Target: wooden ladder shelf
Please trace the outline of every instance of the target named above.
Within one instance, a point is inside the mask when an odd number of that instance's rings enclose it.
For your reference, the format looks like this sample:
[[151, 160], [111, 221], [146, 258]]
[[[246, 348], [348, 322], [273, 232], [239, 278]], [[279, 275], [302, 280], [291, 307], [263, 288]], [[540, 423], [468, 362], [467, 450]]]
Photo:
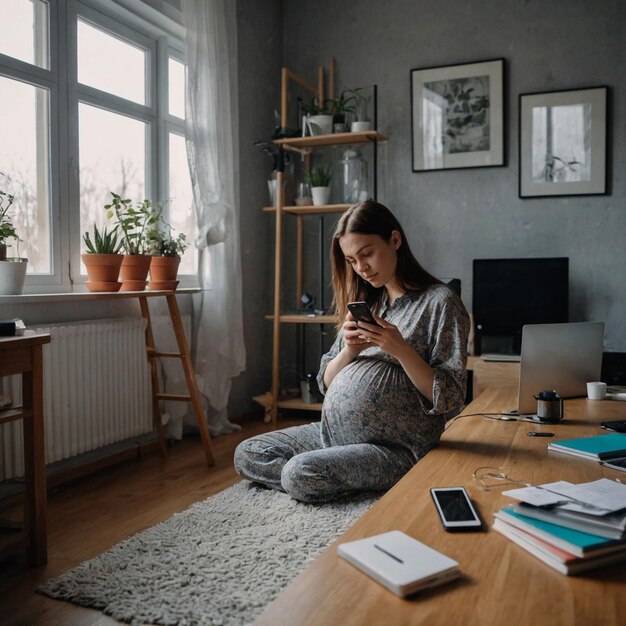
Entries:
[[[167, 455], [165, 435], [161, 419], [161, 401], [182, 401], [191, 402], [197, 421], [207, 464], [211, 466], [215, 465], [212, 448], [211, 439], [196, 383], [190, 354], [176, 298], [175, 292], [167, 292], [165, 296], [179, 352], [160, 352], [156, 349], [152, 329], [150, 313], [147, 297], [139, 297], [142, 316], [147, 322], [145, 335], [147, 352], [150, 366], [153, 406], [153, 417], [155, 430], [158, 437], [162, 457]], [[189, 395], [165, 393], [161, 393], [157, 367], [159, 358], [177, 358], [181, 360]]]

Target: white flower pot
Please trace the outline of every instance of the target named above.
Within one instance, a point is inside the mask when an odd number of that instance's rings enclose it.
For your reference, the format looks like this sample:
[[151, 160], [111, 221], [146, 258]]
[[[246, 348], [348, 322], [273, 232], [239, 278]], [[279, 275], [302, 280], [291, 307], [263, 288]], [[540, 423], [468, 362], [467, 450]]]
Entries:
[[351, 123], [351, 132], [363, 132], [372, 130], [372, 123], [369, 121], [355, 121]]
[[9, 258], [0, 262], [0, 295], [20, 295], [22, 292], [26, 274], [27, 266], [27, 259], [17, 258]]
[[308, 125], [311, 135], [314, 136], [332, 134], [333, 126], [333, 115], [316, 115], [308, 117]]
[[316, 206], [321, 206], [326, 205], [329, 203], [331, 187], [312, 187], [311, 191], [312, 195], [313, 205]]

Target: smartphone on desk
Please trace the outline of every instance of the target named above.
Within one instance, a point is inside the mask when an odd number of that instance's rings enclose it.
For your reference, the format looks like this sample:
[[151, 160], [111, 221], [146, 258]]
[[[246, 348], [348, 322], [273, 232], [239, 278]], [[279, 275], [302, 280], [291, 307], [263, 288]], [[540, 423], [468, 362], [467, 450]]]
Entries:
[[448, 487], [444, 488], [431, 488], [430, 492], [444, 528], [447, 531], [459, 531], [482, 530], [483, 524], [466, 491], [463, 487]]
[[601, 427], [605, 428], [605, 429], [620, 433], [626, 433], [626, 420], [611, 420], [607, 421], [601, 421]]
[[369, 306], [366, 302], [362, 301], [355, 302], [351, 302], [346, 305], [357, 323], [361, 321], [379, 326], [380, 326], [375, 320], [373, 315]]
[[626, 458], [616, 458], [608, 460], [601, 461], [601, 465], [609, 468], [621, 471], [626, 472]]

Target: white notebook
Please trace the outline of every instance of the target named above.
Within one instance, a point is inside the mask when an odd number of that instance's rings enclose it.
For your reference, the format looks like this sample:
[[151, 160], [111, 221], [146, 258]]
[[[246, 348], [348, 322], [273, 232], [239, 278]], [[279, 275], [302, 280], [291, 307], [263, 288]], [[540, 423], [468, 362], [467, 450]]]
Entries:
[[403, 597], [424, 589], [448, 582], [460, 576], [457, 562], [400, 531], [391, 531], [382, 534], [351, 542], [341, 544], [337, 547], [339, 555], [380, 583], [398, 595]]

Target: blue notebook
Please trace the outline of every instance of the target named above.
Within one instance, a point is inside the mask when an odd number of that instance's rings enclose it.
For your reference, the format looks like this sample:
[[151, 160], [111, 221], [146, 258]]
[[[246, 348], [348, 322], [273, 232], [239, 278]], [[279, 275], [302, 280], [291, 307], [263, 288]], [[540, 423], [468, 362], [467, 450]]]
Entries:
[[614, 433], [609, 434], [590, 437], [559, 441], [548, 444], [548, 449], [581, 457], [599, 461], [614, 458], [626, 456], [626, 434]]

